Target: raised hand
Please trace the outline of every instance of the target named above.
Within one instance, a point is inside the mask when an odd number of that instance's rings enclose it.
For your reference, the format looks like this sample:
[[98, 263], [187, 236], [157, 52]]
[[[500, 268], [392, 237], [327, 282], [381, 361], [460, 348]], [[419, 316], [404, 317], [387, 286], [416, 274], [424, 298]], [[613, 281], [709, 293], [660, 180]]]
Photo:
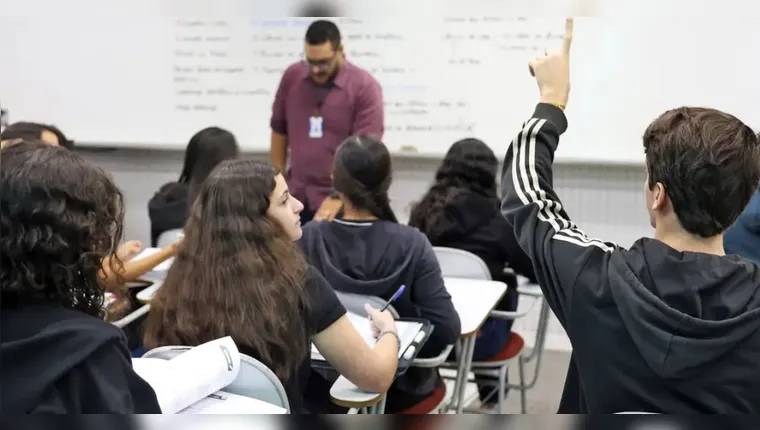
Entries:
[[530, 61], [529, 66], [531, 73], [536, 79], [540, 92], [541, 98], [541, 102], [559, 105], [563, 108], [566, 106], [568, 100], [570, 87], [570, 72], [569, 67], [570, 51], [572, 42], [574, 22], [572, 18], [567, 18], [565, 24], [565, 32], [563, 40], [562, 50], [558, 52], [546, 52]]

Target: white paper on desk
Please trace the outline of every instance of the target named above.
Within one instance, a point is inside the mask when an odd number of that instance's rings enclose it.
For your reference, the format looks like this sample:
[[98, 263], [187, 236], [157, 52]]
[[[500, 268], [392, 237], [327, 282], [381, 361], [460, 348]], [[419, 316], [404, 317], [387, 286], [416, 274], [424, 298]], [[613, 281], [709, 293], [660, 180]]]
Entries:
[[[415, 338], [422, 328], [422, 323], [415, 322], [395, 321], [401, 343], [398, 356], [400, 358], [409, 346], [413, 343]], [[371, 326], [368, 318], [360, 316], [351, 312], [347, 312], [347, 316], [366, 343], [372, 348], [376, 345], [376, 341], [372, 333]], [[324, 360], [324, 358], [319, 352], [313, 343], [311, 346], [311, 358], [317, 360]]]
[[[159, 248], [149, 247], [146, 248], [136, 256], [131, 259], [131, 261], [137, 261], [148, 257], [162, 250]], [[174, 260], [174, 256], [169, 258], [153, 268], [152, 271], [167, 271], [171, 266]]]
[[258, 415], [271, 414], [285, 414], [286, 410], [280, 407], [252, 398], [225, 392], [226, 391], [218, 391], [210, 395], [179, 412], [181, 414], [254, 414]]
[[174, 414], [218, 391], [232, 383], [240, 371], [240, 354], [232, 338], [227, 336], [191, 349], [170, 360], [164, 360], [153, 358], [139, 358], [133, 359], [133, 369], [153, 388], [163, 413]]

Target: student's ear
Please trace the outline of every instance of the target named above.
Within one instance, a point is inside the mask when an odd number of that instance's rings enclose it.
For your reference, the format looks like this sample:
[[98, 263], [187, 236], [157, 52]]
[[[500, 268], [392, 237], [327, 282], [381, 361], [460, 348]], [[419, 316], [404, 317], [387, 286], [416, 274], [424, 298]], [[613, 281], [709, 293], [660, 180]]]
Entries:
[[667, 199], [667, 195], [665, 190], [665, 186], [660, 182], [657, 182], [654, 186], [652, 190], [652, 197], [653, 195], [652, 204], [652, 211], [660, 211], [664, 209], [666, 205]]

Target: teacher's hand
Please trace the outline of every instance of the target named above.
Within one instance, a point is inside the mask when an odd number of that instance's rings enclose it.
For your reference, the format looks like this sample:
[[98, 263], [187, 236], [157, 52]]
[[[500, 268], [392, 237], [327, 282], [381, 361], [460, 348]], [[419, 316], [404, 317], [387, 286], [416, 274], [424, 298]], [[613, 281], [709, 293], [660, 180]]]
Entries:
[[314, 221], [331, 221], [335, 218], [342, 208], [342, 202], [340, 198], [334, 197], [327, 197], [322, 202], [314, 217]]

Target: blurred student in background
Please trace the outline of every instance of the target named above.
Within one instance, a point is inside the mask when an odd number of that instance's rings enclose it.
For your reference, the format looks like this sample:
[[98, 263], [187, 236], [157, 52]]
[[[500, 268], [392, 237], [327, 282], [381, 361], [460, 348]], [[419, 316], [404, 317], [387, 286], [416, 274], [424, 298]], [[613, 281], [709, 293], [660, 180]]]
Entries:
[[218, 127], [209, 127], [198, 132], [191, 138], [187, 146], [182, 170], [177, 181], [165, 184], [158, 190], [148, 203], [148, 210], [151, 223], [151, 246], [156, 246], [159, 236], [165, 231], [184, 228], [185, 223], [191, 206], [195, 199], [203, 182], [213, 169], [222, 161], [237, 158], [239, 154], [239, 147], [234, 135], [228, 131]]
[[[531, 261], [520, 248], [511, 226], [500, 212], [500, 202], [497, 190], [497, 178], [498, 162], [492, 150], [480, 140], [470, 138], [458, 141], [450, 148], [436, 173], [433, 185], [411, 211], [409, 225], [416, 227], [427, 236], [433, 246], [455, 248], [473, 253], [484, 261], [493, 279], [507, 283], [509, 289], [496, 309], [504, 311], [516, 311], [518, 304], [517, 280], [515, 273], [535, 281]], [[513, 320], [489, 319], [482, 327], [476, 345], [473, 360], [484, 361], [499, 354], [509, 343]], [[495, 406], [498, 400], [492, 384], [481, 383], [479, 387], [480, 400], [487, 406]]]
[[65, 135], [56, 126], [31, 122], [17, 122], [6, 127], [0, 135], [0, 148], [13, 141], [21, 139], [32, 140], [38, 140], [53, 146], [60, 146], [70, 150], [74, 150], [74, 142], [67, 139]]

